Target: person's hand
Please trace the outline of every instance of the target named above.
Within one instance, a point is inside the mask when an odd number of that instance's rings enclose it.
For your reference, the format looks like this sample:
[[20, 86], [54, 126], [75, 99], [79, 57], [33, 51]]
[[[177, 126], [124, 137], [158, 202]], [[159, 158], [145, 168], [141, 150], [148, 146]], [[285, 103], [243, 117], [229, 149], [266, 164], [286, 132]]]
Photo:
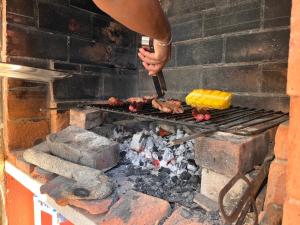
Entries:
[[138, 55], [141, 60], [143, 65], [148, 72], [149, 75], [152, 76], [154, 75], [162, 69], [167, 63], [170, 58], [171, 52], [171, 44], [166, 45], [162, 45], [159, 41], [155, 40], [153, 41], [154, 51], [155, 52], [150, 52], [143, 48], [140, 48], [139, 51]]

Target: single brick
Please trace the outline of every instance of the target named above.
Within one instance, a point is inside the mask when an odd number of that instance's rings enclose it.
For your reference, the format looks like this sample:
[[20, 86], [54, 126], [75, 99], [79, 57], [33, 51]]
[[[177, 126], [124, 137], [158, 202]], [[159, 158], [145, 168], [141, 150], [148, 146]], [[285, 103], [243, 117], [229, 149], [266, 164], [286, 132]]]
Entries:
[[50, 112], [51, 122], [51, 132], [54, 133], [58, 132], [64, 129], [70, 125], [70, 110], [63, 112], [52, 111]]
[[285, 123], [280, 124], [277, 130], [275, 138], [275, 143], [274, 150], [276, 158], [279, 159], [283, 160], [287, 160], [288, 142], [288, 136], [289, 126], [289, 122], [285, 122]]
[[265, 2], [264, 21], [264, 27], [270, 27], [287, 26], [290, 24], [291, 4], [291, 0], [282, 1], [280, 0], [266, 0]]
[[31, 164], [26, 162], [23, 157], [23, 154], [24, 150], [16, 150], [12, 151], [12, 154], [14, 154], [16, 159], [16, 160], [15, 164], [17, 168], [28, 174], [29, 174], [34, 170], [35, 166]]
[[262, 163], [269, 149], [273, 145], [269, 143], [274, 143], [275, 133], [276, 129], [270, 129], [258, 135], [249, 137], [236, 135], [225, 133], [219, 132], [209, 137], [203, 137], [197, 138], [195, 146], [195, 156], [196, 162], [200, 167], [205, 167], [218, 173], [226, 175], [231, 177], [240, 172], [245, 173], [253, 169], [254, 166]]
[[32, 171], [30, 175], [31, 175], [32, 178], [37, 180], [43, 184], [44, 184], [55, 178], [57, 175], [48, 171], [42, 169], [37, 166], [36, 166], [33, 171]]
[[120, 200], [114, 204], [106, 215], [98, 224], [105, 225], [152, 225], [157, 224], [161, 221], [167, 216], [170, 211], [170, 206], [168, 202], [161, 199], [157, 198], [134, 191], [130, 191], [120, 198]]
[[259, 33], [252, 33], [244, 35], [228, 37], [226, 45], [226, 57], [225, 61], [228, 63], [233, 62], [240, 62], [261, 61], [266, 60], [285, 59], [288, 57], [289, 41], [289, 35], [290, 33], [288, 29], [284, 30]]
[[8, 92], [7, 102], [8, 112], [8, 118], [12, 120], [24, 118], [39, 117], [46, 117], [46, 112], [42, 112], [41, 113], [40, 108], [46, 108], [47, 104], [47, 93], [45, 87], [46, 86], [41, 85], [41, 87], [33, 87], [35, 88], [25, 87], [15, 88], [15, 89]]
[[181, 208], [176, 209], [168, 219], [162, 224], [165, 225], [204, 225], [204, 224], [199, 222], [199, 218], [193, 218], [195, 217], [190, 218], [186, 218], [185, 213], [186, 208], [185, 210], [183, 207], [179, 207]]
[[180, 66], [196, 65], [205, 64], [220, 63], [222, 59], [223, 44], [223, 40], [219, 38], [217, 39], [207, 40], [195, 41], [193, 42], [180, 44], [176, 45], [176, 53], [177, 65]]
[[[217, 89], [226, 91], [237, 92], [257, 92], [260, 90], [261, 82], [261, 70], [258, 65], [228, 66], [229, 65], [221, 67], [211, 67], [202, 69], [203, 78], [202, 79], [203, 84], [203, 88], [208, 89]], [[191, 83], [194, 80], [190, 80]]]
[[27, 120], [25, 121], [8, 121], [7, 126], [7, 139], [8, 147], [10, 150], [19, 149], [23, 149], [28, 148], [33, 146], [36, 142], [46, 138], [46, 136], [50, 131], [49, 126], [49, 122], [46, 120]]
[[33, 17], [34, 15], [34, 0], [15, 0], [11, 1], [7, 1], [7, 11], [12, 13], [17, 14], [23, 15], [29, 17]]
[[179, 41], [189, 40], [191, 39], [198, 38], [202, 37], [202, 16], [201, 12], [197, 12], [197, 13], [185, 15], [179, 15], [175, 17], [173, 21], [171, 21], [172, 32], [173, 40], [174, 42]]
[[283, 217], [283, 221], [282, 224], [285, 225], [298, 225], [300, 220], [300, 209], [299, 200], [289, 199], [291, 200], [286, 201], [284, 205]]
[[[48, 59], [67, 60], [67, 37], [61, 35], [57, 35], [52, 33], [47, 33], [47, 32], [25, 29], [22, 27], [11, 25], [13, 24], [8, 24], [7, 29], [7, 55], [12, 56], [19, 56], [37, 58]], [[51, 51], [48, 50], [51, 49]]]
[[112, 195], [108, 197], [109, 198], [98, 200], [84, 200], [74, 199], [70, 199], [68, 203], [73, 206], [80, 208], [81, 208], [87, 211], [91, 214], [95, 215], [100, 214], [104, 214], [108, 212], [110, 208], [116, 200], [117, 200], [115, 195]]
[[270, 167], [268, 178], [267, 192], [264, 206], [267, 207], [270, 203], [274, 203], [279, 205], [283, 205], [286, 195], [286, 185], [285, 187], [286, 182], [286, 178], [287, 162], [282, 160], [277, 160], [273, 161]]
[[287, 63], [267, 63], [262, 66], [262, 74], [260, 82], [261, 84], [261, 92], [266, 93], [277, 93], [286, 94], [287, 71]]
[[92, 38], [91, 19], [91, 14], [85, 11], [79, 10], [75, 8], [71, 7], [67, 7], [60, 5], [55, 5], [50, 3], [44, 2], [39, 2], [38, 10], [39, 14], [39, 27], [45, 29], [52, 31], [58, 31], [62, 33], [69, 34], [74, 34], [79, 35], [83, 37]]
[[241, 4], [229, 7], [221, 7], [223, 8], [218, 7], [213, 10], [207, 11], [204, 15], [204, 36], [208, 36], [227, 33], [259, 28], [260, 24], [260, 18], [261, 2], [256, 0], [250, 2], [245, 4]]
[[77, 109], [75, 108], [70, 110], [70, 125], [79, 127], [85, 129], [91, 129], [101, 125], [103, 122], [103, 113], [98, 109]]

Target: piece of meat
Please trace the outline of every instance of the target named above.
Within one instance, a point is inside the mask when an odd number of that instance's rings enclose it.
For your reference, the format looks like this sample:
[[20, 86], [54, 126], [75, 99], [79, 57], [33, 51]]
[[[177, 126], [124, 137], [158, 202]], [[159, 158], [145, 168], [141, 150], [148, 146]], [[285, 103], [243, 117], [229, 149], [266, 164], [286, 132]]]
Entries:
[[130, 104], [129, 107], [129, 111], [133, 112], [137, 112], [141, 110], [142, 110], [142, 109], [144, 105], [144, 103], [142, 102], [134, 102]]
[[111, 106], [123, 106], [124, 104], [125, 103], [121, 100], [115, 97], [110, 97], [108, 100], [108, 104]]
[[179, 114], [184, 112], [184, 111], [181, 105], [181, 102], [177, 100], [171, 100], [163, 101], [155, 99], [153, 99], [152, 102], [152, 106], [157, 109], [161, 111], [166, 113]]
[[157, 99], [157, 96], [144, 96], [143, 99], [146, 105], [147, 104], [151, 104], [152, 100]]
[[207, 121], [211, 119], [211, 115], [208, 110], [202, 109], [198, 109], [194, 108], [192, 111], [192, 113], [193, 117], [197, 120], [196, 121], [200, 122], [203, 121]]
[[127, 101], [127, 102], [131, 104], [134, 103], [144, 103], [144, 99], [141, 97], [130, 97], [132, 98], [128, 98]]
[[137, 112], [141, 110], [142, 110], [143, 107], [145, 103], [144, 104], [144, 99], [140, 97], [130, 97], [132, 98], [128, 98], [127, 101], [130, 105], [129, 106], [129, 111], [133, 112]]

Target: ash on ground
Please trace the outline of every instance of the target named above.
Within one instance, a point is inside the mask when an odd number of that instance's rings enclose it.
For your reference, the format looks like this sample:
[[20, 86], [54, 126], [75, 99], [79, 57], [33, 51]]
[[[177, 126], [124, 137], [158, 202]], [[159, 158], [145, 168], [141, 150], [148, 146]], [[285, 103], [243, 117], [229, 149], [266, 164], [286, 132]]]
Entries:
[[120, 165], [105, 173], [115, 181], [118, 187], [117, 189], [120, 194], [123, 194], [129, 190], [134, 190], [156, 197], [166, 200], [172, 205], [174, 209], [178, 206], [184, 206], [186, 209], [186, 216], [191, 217], [198, 217], [201, 222], [209, 221], [209, 224], [221, 225], [218, 212], [212, 213], [207, 212], [193, 202], [195, 194], [200, 191], [201, 176], [200, 178], [201, 170], [195, 163], [194, 158], [194, 141], [189, 141], [184, 144], [178, 146], [170, 147], [168, 145], [170, 141], [187, 136], [184, 131], [179, 129], [173, 134], [161, 138], [159, 128], [151, 130], [144, 129], [140, 131], [130, 131], [123, 128], [114, 129], [110, 139], [120, 142], [120, 148], [121, 160], [119, 164]]

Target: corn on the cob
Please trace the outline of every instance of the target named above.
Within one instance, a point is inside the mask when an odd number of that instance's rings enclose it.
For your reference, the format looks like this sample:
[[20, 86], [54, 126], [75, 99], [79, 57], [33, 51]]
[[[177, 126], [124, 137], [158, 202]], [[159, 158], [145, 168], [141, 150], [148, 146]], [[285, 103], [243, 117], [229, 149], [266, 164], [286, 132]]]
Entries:
[[186, 98], [186, 103], [191, 106], [198, 109], [204, 108], [215, 109], [224, 109], [229, 108], [231, 103], [232, 93], [216, 90], [215, 90], [196, 89], [191, 92]]

